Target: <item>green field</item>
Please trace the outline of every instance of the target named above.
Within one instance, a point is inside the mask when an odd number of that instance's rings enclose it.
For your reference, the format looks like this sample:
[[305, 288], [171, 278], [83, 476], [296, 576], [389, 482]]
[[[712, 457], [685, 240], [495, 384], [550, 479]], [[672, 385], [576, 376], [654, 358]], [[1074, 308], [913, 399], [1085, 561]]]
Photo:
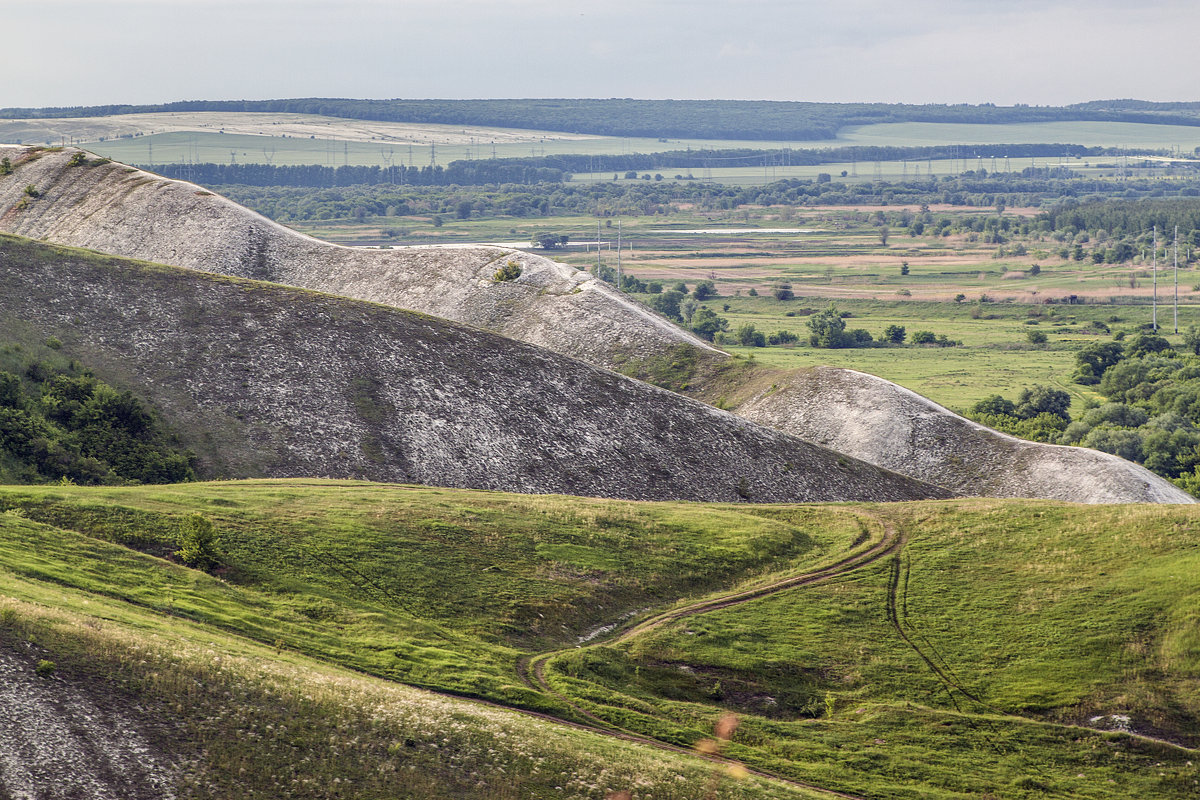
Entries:
[[[1200, 127], [1096, 122], [1076, 122], [994, 125], [912, 123], [890, 123], [847, 129], [837, 140], [807, 141], [710, 140], [679, 138], [588, 137], [550, 132], [505, 130], [506, 139], [497, 139], [495, 129], [445, 126], [442, 133], [424, 126], [410, 136], [391, 132], [375, 141], [359, 136], [331, 136], [323, 118], [315, 118], [309, 134], [279, 136], [213, 132], [211, 122], [193, 126], [197, 129], [145, 134], [132, 138], [78, 141], [84, 148], [125, 163], [148, 164], [183, 163], [248, 163], [387, 166], [428, 166], [432, 161], [444, 165], [455, 160], [573, 154], [653, 153], [673, 150], [823, 148], [857, 145], [880, 146], [912, 146], [1043, 143], [1147, 149], [1178, 149], [1187, 156], [1200, 144]], [[723, 170], [715, 160], [708, 170], [694, 171], [696, 177], [735, 182], [755, 182], [790, 177], [810, 177], [820, 172], [857, 172], [861, 180], [874, 178], [875, 163], [823, 165], [820, 169], [787, 167]], [[1029, 167], [1028, 158], [1005, 165], [1002, 158], [980, 162], [965, 150], [961, 159], [932, 164], [934, 175], [954, 174], [983, 166], [991, 171]], [[881, 164], [882, 178], [927, 173], [929, 165], [925, 162]], [[69, 123], [54, 121], [58, 134], [47, 145], [73, 139]], [[95, 120], [83, 120], [79, 124], [81, 134]], [[594, 177], [611, 179], [611, 173], [599, 172]], [[186, 118], [175, 123], [186, 127]]]
[[[452, 141], [441, 142], [436, 135], [413, 143], [402, 141], [368, 141], [328, 138], [319, 130], [312, 139], [204, 132], [170, 132], [116, 140], [81, 142], [80, 147], [124, 163], [143, 164], [190, 163], [268, 163], [278, 165], [312, 164], [337, 167], [345, 164], [361, 166], [414, 166], [445, 165], [454, 160], [491, 158], [494, 151], [486, 130], [480, 130], [476, 143], [459, 143], [464, 136], [470, 138], [471, 128], [455, 130]], [[722, 140], [718, 141], [603, 137], [556, 139], [554, 132], [521, 131], [521, 142], [499, 142], [494, 145], [495, 158], [525, 158], [559, 154], [588, 154], [601, 155], [659, 152], [669, 150], [724, 148], [772, 149], [809, 146], [805, 143]]]
[[[308, 480], [231, 482], [135, 488], [3, 487], [0, 493], [0, 646], [32, 642], [63, 680], [85, 680], [178, 726], [172, 746], [193, 755], [188, 778], [217, 797], [238, 781], [241, 796], [268, 795], [282, 775], [305, 797], [330, 797], [335, 779], [356, 781], [356, 797], [596, 797], [635, 786], [653, 798], [698, 797], [715, 778], [723, 797], [791, 796], [783, 785], [725, 779], [701, 762], [599, 737], [604, 725], [703, 751], [721, 714], [736, 713], [741, 721], [722, 753], [756, 770], [849, 793], [881, 798], [1190, 797], [1195, 793], [1200, 697], [1200, 572], [1196, 509], [1185, 507], [1078, 508], [1039, 501], [965, 501], [892, 505], [740, 506], [625, 502]], [[178, 537], [192, 513], [214, 524], [219, 565], [212, 575], [177, 564]], [[540, 722], [414, 692], [392, 682], [414, 684], [578, 719], [593, 731], [563, 731]], [[635, 629], [659, 611], [683, 616]], [[521, 666], [540, 651], [544, 674]]]

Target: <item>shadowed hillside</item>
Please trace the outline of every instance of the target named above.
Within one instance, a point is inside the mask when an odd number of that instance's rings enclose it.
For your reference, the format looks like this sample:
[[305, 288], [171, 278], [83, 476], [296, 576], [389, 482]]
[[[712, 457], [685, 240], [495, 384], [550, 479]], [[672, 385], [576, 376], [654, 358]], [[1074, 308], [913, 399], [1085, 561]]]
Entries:
[[0, 330], [30, 342], [56, 336], [67, 354], [149, 399], [197, 453], [200, 471], [211, 476], [331, 476], [541, 493], [548, 492], [642, 499], [735, 500], [892, 500], [944, 496], [949, 493], [759, 426], [692, 400], [526, 344], [428, 316], [329, 295], [52, 247], [5, 236], [0, 243]]
[[[194, 185], [166, 179], [122, 165], [89, 160], [82, 151], [0, 148], [16, 167], [0, 183], [0, 231], [195, 269], [274, 281], [423, 312], [487, 329], [649, 381], [679, 389], [706, 400], [737, 399], [721, 407], [791, 435], [844, 450], [847, 454], [959, 492], [1002, 497], [1041, 497], [1086, 502], [1192, 502], [1189, 496], [1138, 465], [1092, 451], [1022, 442], [974, 424], [889, 382], [848, 370], [801, 371], [790, 375], [734, 365], [727, 355], [639, 306], [587, 274], [539, 256], [493, 247], [439, 247], [366, 250], [331, 245], [296, 233]], [[521, 268], [516, 280], [495, 281], [496, 271], [512, 262]]]

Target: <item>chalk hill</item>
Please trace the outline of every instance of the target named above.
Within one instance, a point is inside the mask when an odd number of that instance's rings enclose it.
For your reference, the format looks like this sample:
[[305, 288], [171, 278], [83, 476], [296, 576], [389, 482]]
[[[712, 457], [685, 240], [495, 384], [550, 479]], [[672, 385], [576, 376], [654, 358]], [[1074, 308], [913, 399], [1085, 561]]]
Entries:
[[969, 496], [1042, 498], [1091, 503], [1195, 503], [1189, 494], [1133, 462], [1091, 449], [1034, 443], [1003, 434], [966, 419], [913, 392], [881, 378], [846, 369], [819, 367], [778, 375], [774, 390], [760, 389], [734, 408], [736, 414], [763, 425], [791, 432], [835, 450]]
[[[688, 345], [720, 359], [724, 354], [630, 300], [590, 275], [545, 257], [505, 248], [480, 246], [367, 249], [334, 245], [297, 233], [196, 185], [172, 180], [113, 162], [70, 165], [85, 151], [0, 147], [0, 155], [15, 164], [14, 174], [0, 178], [0, 230], [32, 238], [166, 264], [292, 285], [422, 312], [487, 329], [604, 366], [633, 357], [652, 357], [672, 346]], [[510, 281], [493, 281], [496, 271], [511, 260], [520, 266], [520, 276]], [[36, 187], [37, 199], [24, 193], [27, 186]]]
[[[296, 233], [199, 187], [117, 164], [84, 159], [83, 151], [0, 147], [15, 166], [14, 174], [0, 178], [0, 229], [29, 237], [174, 265], [292, 285], [423, 312], [499, 333], [604, 367], [648, 378], [653, 366], [680, 360], [688, 363], [690, 394], [715, 401], [710, 378], [729, 364], [728, 356], [627, 299], [590, 275], [540, 256], [496, 247], [449, 247], [367, 250], [333, 245]], [[793, 436], [827, 444], [850, 455], [961, 493], [1007, 497], [1042, 497], [1083, 502], [1191, 502], [1192, 498], [1141, 467], [1094, 451], [1023, 442], [978, 426], [889, 382], [849, 370], [820, 369], [788, 375], [759, 371], [784, 391], [764, 390], [756, 395], [745, 386], [723, 394], [741, 399], [728, 405], [735, 413]], [[512, 261], [522, 268], [516, 281], [494, 281], [496, 270]], [[755, 372], [743, 373], [749, 385], [756, 382]], [[38, 197], [24, 193], [32, 185]]]
[[534, 346], [430, 316], [309, 291], [64, 249], [4, 236], [0, 242], [0, 329], [62, 340], [63, 351], [153, 402], [196, 449], [203, 473], [213, 476], [330, 476], [541, 493], [549, 492], [641, 499], [740, 500], [890, 500], [948, 496], [947, 492], [846, 457], [684, 397]]

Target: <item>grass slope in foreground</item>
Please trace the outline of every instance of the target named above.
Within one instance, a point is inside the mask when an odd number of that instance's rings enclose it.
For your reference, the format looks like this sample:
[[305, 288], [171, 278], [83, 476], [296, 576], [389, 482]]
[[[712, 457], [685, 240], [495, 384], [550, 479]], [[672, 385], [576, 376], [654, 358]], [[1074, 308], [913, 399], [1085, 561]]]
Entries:
[[[337, 796], [334, 779], [356, 781], [354, 796], [473, 797], [596, 796], [632, 787], [636, 797], [704, 797], [709, 768], [504, 716], [502, 737], [490, 712], [452, 705], [361, 674], [478, 696], [581, 720], [585, 713], [689, 748], [710, 735], [717, 717], [732, 709], [742, 720], [727, 753], [753, 767], [845, 792], [874, 797], [1192, 797], [1197, 787], [1195, 724], [1200, 716], [1200, 510], [1134, 506], [1097, 509], [1029, 501], [965, 501], [878, 506], [732, 506], [626, 502], [317, 481], [256, 481], [132, 488], [6, 487], [0, 490], [1, 635], [9, 653], [56, 662], [61, 677], [84, 679], [152, 710], [162, 745], [195, 783], [185, 796], [217, 796], [245, 767], [263, 794], [288, 781], [298, 796]], [[659, 626], [619, 642], [606, 632], [581, 643], [590, 631], [825, 566], [878, 543], [890, 529], [902, 542], [883, 557], [830, 580]], [[214, 522], [222, 567], [212, 576], [169, 561], [191, 514]], [[546, 672], [553, 693], [523, 684], [516, 665], [525, 655], [555, 651]], [[787, 789], [725, 780], [722, 791], [784, 797]], [[1127, 715], [1131, 729], [1166, 741], [1094, 728], [1120, 726]]]

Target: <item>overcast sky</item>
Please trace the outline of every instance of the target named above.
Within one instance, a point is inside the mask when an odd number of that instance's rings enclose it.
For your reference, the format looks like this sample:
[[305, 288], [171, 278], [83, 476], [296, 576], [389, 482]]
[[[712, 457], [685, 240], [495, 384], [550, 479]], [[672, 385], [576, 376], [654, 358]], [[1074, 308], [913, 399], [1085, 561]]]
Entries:
[[163, 102], [188, 99], [262, 99], [283, 97], [432, 98], [582, 97], [707, 98], [936, 103], [1064, 104], [1093, 99], [1199, 100], [1200, 4], [1193, 0], [821, 0], [594, 0], [237, 0], [39, 0], [4, 4], [0, 53], [0, 107]]

